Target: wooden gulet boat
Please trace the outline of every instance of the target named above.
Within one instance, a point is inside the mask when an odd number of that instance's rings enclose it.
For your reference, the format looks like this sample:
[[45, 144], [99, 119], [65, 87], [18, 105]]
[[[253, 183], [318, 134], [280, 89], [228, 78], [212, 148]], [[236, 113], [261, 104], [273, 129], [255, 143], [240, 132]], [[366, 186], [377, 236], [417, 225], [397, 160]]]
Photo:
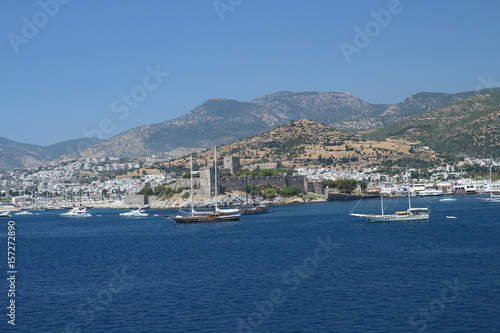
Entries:
[[[194, 207], [193, 179], [193, 169], [192, 154], [190, 160], [190, 171], [191, 175], [190, 192], [190, 211], [189, 215], [165, 216], [162, 217], [170, 219], [178, 223], [185, 223], [208, 222], [214, 222], [235, 221], [239, 221], [241, 214], [239, 213], [223, 213], [218, 211], [217, 198], [217, 164], [215, 161], [215, 212], [203, 213], [199, 212], [195, 212]], [[216, 162], [217, 152], [216, 147], [215, 149], [214, 156]]]

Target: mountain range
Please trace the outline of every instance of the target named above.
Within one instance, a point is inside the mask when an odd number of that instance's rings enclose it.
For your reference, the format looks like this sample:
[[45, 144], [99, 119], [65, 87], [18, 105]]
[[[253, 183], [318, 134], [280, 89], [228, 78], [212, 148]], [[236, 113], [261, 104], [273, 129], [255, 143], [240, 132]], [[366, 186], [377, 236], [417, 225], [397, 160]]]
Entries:
[[[191, 111], [177, 118], [159, 123], [141, 126], [123, 132], [111, 138], [84, 149], [75, 149], [80, 140], [72, 140], [45, 147], [19, 143], [5, 139], [0, 139], [0, 170], [35, 167], [45, 162], [59, 157], [64, 154], [68, 157], [82, 158], [97, 157], [142, 157], [161, 152], [168, 152], [175, 156], [176, 150], [181, 155], [190, 151], [199, 150], [251, 137], [265, 132], [294, 120], [307, 119], [322, 123], [330, 124], [339, 129], [350, 132], [356, 132], [382, 127], [403, 121], [417, 115], [448, 106], [487, 91], [474, 91], [452, 94], [423, 92], [412, 95], [397, 104], [371, 104], [348, 92], [280, 92], [263, 96], [248, 102], [217, 98], [209, 99]], [[74, 153], [68, 155], [69, 150]]]
[[[148, 156], [160, 152], [171, 152], [181, 148], [198, 150], [235, 141], [257, 135], [293, 120], [307, 119], [323, 123], [331, 124], [338, 129], [348, 129], [352, 131], [385, 126], [424, 112], [449, 105], [479, 92], [475, 91], [454, 94], [438, 93], [417, 93], [396, 104], [371, 104], [360, 99], [352, 93], [331, 91], [333, 92], [281, 92], [265, 96], [246, 102], [217, 98], [210, 99], [186, 114], [175, 119], [155, 124], [141, 126], [124, 132], [80, 152], [80, 157], [103, 157], [107, 156], [128, 157]], [[182, 149], [184, 154], [187, 149]]]
[[[79, 146], [81, 142], [89, 142], [85, 139], [77, 139], [69, 140], [46, 146], [42, 146], [17, 142], [1, 137], [0, 138], [0, 171], [18, 169], [35, 168], [42, 165], [47, 162], [55, 159], [70, 152], [75, 152], [83, 148]], [[98, 143], [103, 140], [95, 140], [94, 142]]]
[[365, 139], [378, 140], [389, 138], [419, 141], [424, 145], [445, 154], [461, 153], [478, 157], [498, 157], [500, 150], [500, 92], [493, 92], [479, 95], [465, 99], [451, 105], [424, 113], [365, 134]]

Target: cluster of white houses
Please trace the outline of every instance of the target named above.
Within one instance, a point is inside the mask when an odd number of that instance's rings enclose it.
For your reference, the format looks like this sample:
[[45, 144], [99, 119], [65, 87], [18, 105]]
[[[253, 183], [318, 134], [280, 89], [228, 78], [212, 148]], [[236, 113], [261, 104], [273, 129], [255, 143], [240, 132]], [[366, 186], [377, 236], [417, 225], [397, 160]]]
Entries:
[[431, 196], [447, 194], [476, 194], [492, 192], [495, 193], [500, 193], [500, 182], [495, 182], [477, 181], [469, 179], [463, 179], [450, 182], [437, 183], [433, 184], [420, 184], [400, 185], [387, 185], [380, 187], [371, 187], [367, 190], [373, 193], [382, 193], [386, 195], [399, 195], [406, 194], [409, 186], [410, 193], [414, 195], [427, 196]]

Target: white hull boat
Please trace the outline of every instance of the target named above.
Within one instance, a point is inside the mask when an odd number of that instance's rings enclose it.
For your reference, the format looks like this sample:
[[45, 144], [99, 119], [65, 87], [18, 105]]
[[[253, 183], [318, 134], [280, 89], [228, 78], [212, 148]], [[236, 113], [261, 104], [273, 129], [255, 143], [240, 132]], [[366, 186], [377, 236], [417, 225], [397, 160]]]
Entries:
[[136, 209], [128, 212], [118, 214], [122, 217], [147, 217], [148, 215], [144, 210], [140, 209]]
[[86, 208], [84, 207], [76, 207], [71, 210], [65, 213], [59, 214], [61, 217], [78, 218], [85, 218], [90, 217], [93, 215], [89, 213], [88, 213]]
[[411, 198], [408, 190], [408, 209], [405, 211], [398, 211], [393, 214], [385, 214], [384, 209], [383, 200], [383, 196], [381, 196], [381, 214], [358, 214], [352, 213], [348, 215], [357, 217], [361, 217], [365, 218], [367, 222], [411, 222], [424, 221], [428, 220], [430, 216], [430, 212], [428, 208], [411, 208]]

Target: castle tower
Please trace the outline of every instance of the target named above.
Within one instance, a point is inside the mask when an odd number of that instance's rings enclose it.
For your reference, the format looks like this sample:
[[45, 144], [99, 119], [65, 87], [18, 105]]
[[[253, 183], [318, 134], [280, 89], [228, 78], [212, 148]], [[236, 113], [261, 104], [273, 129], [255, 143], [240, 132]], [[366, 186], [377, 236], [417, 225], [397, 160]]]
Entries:
[[226, 169], [230, 171], [233, 175], [237, 175], [240, 170], [240, 158], [236, 156], [226, 156], [228, 157], [224, 157], [223, 164], [224, 169]]

